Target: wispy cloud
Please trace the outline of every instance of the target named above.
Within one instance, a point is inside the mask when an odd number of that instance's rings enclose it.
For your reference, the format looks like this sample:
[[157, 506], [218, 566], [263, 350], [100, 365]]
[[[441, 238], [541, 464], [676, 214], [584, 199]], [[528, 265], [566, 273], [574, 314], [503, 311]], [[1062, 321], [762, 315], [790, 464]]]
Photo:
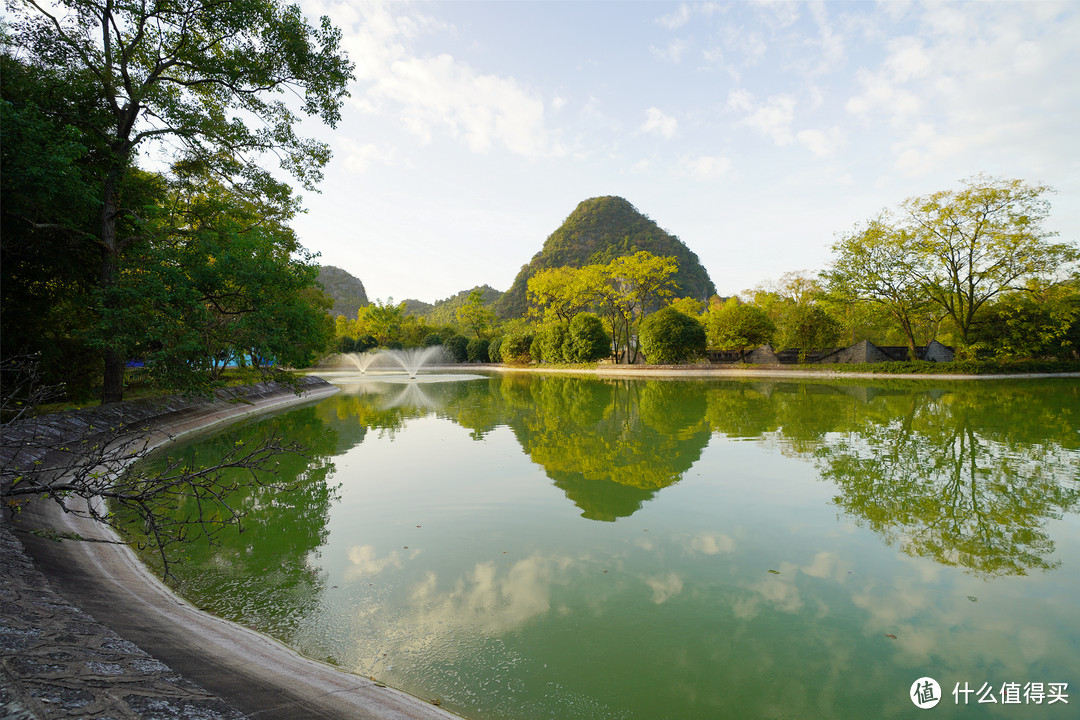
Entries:
[[676, 134], [678, 123], [675, 117], [667, 115], [657, 108], [651, 106], [646, 112], [646, 119], [640, 128], [643, 132], [658, 134], [666, 138], [671, 138]]

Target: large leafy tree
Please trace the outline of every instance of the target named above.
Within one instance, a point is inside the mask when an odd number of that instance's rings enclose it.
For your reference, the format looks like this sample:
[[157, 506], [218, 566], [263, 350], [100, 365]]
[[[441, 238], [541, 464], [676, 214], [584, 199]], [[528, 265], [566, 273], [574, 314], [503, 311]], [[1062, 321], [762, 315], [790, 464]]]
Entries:
[[952, 319], [962, 343], [967, 344], [979, 310], [989, 301], [1009, 289], [1021, 288], [1034, 278], [1065, 278], [1061, 271], [1080, 257], [1075, 246], [1050, 241], [1056, 234], [1043, 229], [1042, 224], [1049, 213], [1050, 205], [1044, 196], [1051, 190], [1046, 186], [1029, 184], [1019, 179], [1000, 179], [979, 176], [964, 181], [960, 190], [936, 192], [928, 196], [908, 199], [901, 205], [907, 219], [906, 229], [912, 234], [919, 260], [914, 269], [924, 293]]
[[756, 305], [741, 302], [734, 297], [711, 308], [706, 317], [707, 338], [709, 346], [723, 350], [738, 350], [742, 352], [770, 342], [777, 327], [765, 311]]
[[[310, 26], [297, 6], [274, 0], [59, 0], [53, 3], [19, 0], [12, 5], [11, 40], [27, 63], [42, 68], [60, 68], [65, 76], [97, 98], [104, 112], [85, 114], [59, 108], [55, 121], [78, 128], [101, 145], [103, 153], [97, 183], [100, 222], [92, 234], [101, 256], [99, 283], [105, 291], [116, 283], [119, 259], [141, 237], [140, 208], [126, 205], [120, 190], [139, 153], [153, 146], [168, 153], [174, 162], [218, 176], [250, 195], [271, 203], [291, 203], [289, 190], [259, 163], [267, 152], [276, 155], [282, 167], [308, 188], [313, 188], [330, 153], [324, 144], [296, 135], [297, 112], [318, 117], [333, 127], [353, 67], [339, 47], [341, 33], [324, 17], [317, 28]], [[116, 346], [105, 347], [103, 402], [122, 400], [123, 358]], [[125, 234], [125, 220], [133, 221], [131, 234]]]
[[902, 329], [911, 359], [916, 357], [915, 325], [933, 303], [923, 290], [920, 275], [922, 260], [915, 234], [907, 229], [897, 227], [888, 214], [883, 212], [862, 227], [841, 236], [833, 246], [834, 260], [831, 268], [824, 276], [832, 292], [842, 298], [873, 303], [881, 306]]

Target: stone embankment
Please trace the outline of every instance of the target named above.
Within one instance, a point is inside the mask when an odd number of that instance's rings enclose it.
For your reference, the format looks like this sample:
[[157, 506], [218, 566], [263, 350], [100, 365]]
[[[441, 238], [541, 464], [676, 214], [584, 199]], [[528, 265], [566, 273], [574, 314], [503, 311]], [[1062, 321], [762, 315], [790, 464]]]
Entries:
[[[449, 718], [453, 716], [414, 697], [301, 656], [267, 637], [202, 612], [180, 599], [148, 573], [125, 545], [48, 539], [69, 532], [85, 538], [107, 537], [89, 521], [72, 516], [51, 502], [35, 502], [13, 524], [5, 508], [0, 521], [0, 718], [8, 720], [77, 718], [231, 720], [239, 718]], [[0, 472], [33, 464], [64, 466], [73, 460], [59, 448], [94, 435], [95, 428], [152, 428], [156, 444], [216, 424], [295, 403], [323, 398], [338, 389], [318, 378], [303, 378], [301, 395], [273, 383], [220, 391], [215, 399], [140, 402], [50, 416], [32, 426], [4, 427], [0, 455]], [[10, 482], [10, 473], [4, 472], [0, 482]]]

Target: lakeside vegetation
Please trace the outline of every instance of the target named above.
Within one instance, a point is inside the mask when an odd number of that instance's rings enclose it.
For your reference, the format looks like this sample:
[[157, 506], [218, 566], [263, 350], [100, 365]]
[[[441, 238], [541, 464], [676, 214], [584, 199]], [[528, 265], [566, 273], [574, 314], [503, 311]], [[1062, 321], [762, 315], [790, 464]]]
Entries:
[[[339, 268], [320, 267], [317, 254], [301, 246], [289, 222], [303, 209], [292, 184], [314, 190], [329, 155], [325, 144], [294, 134], [301, 117], [274, 94], [287, 89], [308, 98], [300, 110], [334, 128], [353, 69], [329, 20], [313, 28], [290, 4], [261, 0], [244, 9], [191, 2], [143, 13], [136, 7], [65, 0], [73, 22], [59, 24], [47, 9], [24, 5], [13, 10], [0, 53], [3, 175], [0, 213], [3, 358], [37, 356], [46, 382], [64, 382], [69, 399], [119, 401], [138, 383], [166, 392], [203, 393], [228, 382], [228, 368], [250, 369], [260, 377], [286, 377], [286, 368], [310, 366], [328, 353], [443, 345], [455, 361], [517, 364], [700, 362], [708, 350], [745, 352], [764, 343], [800, 355], [862, 341], [907, 348], [909, 357], [932, 340], [954, 347], [963, 372], [988, 372], [990, 367], [1069, 367], [1080, 355], [1080, 251], [1045, 228], [1051, 189], [1037, 183], [979, 176], [964, 180], [959, 188], [908, 199], [837, 236], [831, 263], [822, 272], [795, 271], [731, 297], [720, 297], [693, 250], [623, 198], [606, 196], [583, 200], [527, 263], [505, 293], [484, 284], [435, 303], [369, 299], [360, 280]], [[118, 28], [113, 53], [104, 53], [94, 32], [104, 23]], [[924, 365], [874, 364], [873, 372], [925, 372]], [[291, 179], [286, 182], [260, 164], [275, 155]], [[149, 151], [162, 151], [170, 164], [143, 167]], [[192, 42], [205, 36], [211, 44], [194, 53]], [[250, 125], [223, 119], [246, 112]]]

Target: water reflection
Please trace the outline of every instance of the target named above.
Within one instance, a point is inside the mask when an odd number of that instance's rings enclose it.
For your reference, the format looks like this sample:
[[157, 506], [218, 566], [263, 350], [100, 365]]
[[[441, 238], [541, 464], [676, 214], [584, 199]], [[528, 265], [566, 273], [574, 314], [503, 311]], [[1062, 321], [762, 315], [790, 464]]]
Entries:
[[[267, 525], [191, 562], [188, 583], [214, 578], [223, 597], [198, 601], [276, 634], [308, 654], [433, 698], [471, 717], [523, 720], [536, 717], [892, 717], [911, 712], [905, 689], [921, 674], [954, 680], [1068, 681], [1059, 671], [1075, 659], [1077, 575], [1065, 566], [1080, 550], [1075, 513], [1080, 489], [1079, 387], [1073, 382], [962, 384], [636, 381], [509, 375], [462, 382], [426, 383], [418, 394], [394, 383], [364, 383], [286, 420], [290, 435], [336, 458], [340, 501], [313, 482], [309, 509], [294, 508], [289, 498], [255, 498]], [[983, 582], [1027, 573], [1023, 582]]]
[[394, 433], [408, 420], [433, 412], [469, 429], [477, 441], [499, 426], [509, 426], [526, 454], [590, 520], [611, 521], [634, 514], [659, 491], [679, 481], [698, 460], [713, 434], [763, 443], [786, 455], [813, 461], [821, 477], [837, 485], [836, 506], [907, 553], [988, 575], [1012, 575], [1057, 567], [1053, 542], [1044, 529], [1047, 521], [1075, 509], [1079, 500], [1076, 411], [1079, 401], [1075, 383], [913, 386], [909, 383], [833, 385], [785, 382], [667, 382], [508, 375], [479, 381], [382, 388], [382, 392], [352, 393], [335, 404], [336, 416], [360, 443], [364, 427]]

